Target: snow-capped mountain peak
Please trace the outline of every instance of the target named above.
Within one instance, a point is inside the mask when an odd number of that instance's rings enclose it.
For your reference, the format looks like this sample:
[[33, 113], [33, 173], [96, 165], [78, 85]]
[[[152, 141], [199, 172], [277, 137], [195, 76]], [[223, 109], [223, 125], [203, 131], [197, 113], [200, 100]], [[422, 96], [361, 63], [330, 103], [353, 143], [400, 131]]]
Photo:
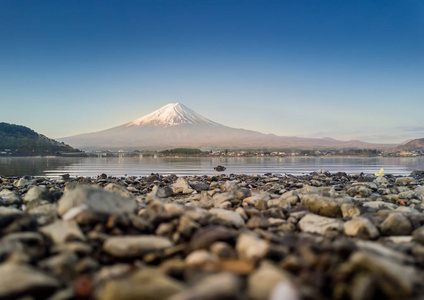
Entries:
[[126, 124], [127, 127], [131, 126], [135, 126], [150, 125], [162, 127], [168, 127], [187, 124], [199, 124], [218, 125], [218, 124], [200, 115], [194, 111], [180, 103], [170, 103], [151, 113]]

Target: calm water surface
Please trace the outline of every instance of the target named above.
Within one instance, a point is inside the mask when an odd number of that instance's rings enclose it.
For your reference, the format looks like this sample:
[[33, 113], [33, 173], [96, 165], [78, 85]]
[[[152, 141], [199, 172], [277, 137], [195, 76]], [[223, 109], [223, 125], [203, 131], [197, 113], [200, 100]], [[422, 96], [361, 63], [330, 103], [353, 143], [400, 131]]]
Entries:
[[267, 158], [250, 157], [236, 158], [232, 157], [228, 158], [213, 157], [193, 158], [146, 157], [138, 158], [99, 158], [27, 157], [0, 157], [0, 174], [4, 176], [18, 176], [29, 175], [55, 177], [68, 173], [72, 176], [96, 176], [102, 173], [106, 173], [110, 176], [145, 176], [153, 173], [166, 174], [176, 174], [180, 176], [189, 175], [207, 175], [218, 174], [212, 169], [219, 164], [228, 167], [224, 174], [258, 174], [271, 173], [300, 175], [323, 169], [333, 172], [342, 171], [352, 174], [364, 172], [372, 174], [383, 167], [386, 174], [390, 173], [396, 175], [408, 175], [414, 170], [424, 170], [424, 157], [408, 158], [399, 158], [377, 157], [368, 158], [348, 157], [327, 157], [309, 158], [305, 157]]

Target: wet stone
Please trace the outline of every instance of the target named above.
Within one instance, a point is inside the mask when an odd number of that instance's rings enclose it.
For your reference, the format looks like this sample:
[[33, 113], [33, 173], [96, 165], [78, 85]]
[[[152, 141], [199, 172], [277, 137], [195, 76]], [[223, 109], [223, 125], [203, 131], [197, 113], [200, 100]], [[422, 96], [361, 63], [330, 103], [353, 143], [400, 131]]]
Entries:
[[121, 258], [126, 258], [139, 257], [149, 252], [163, 250], [172, 246], [172, 242], [168, 239], [164, 237], [159, 237], [151, 235], [140, 236], [123, 236], [111, 237], [106, 240], [103, 246], [104, 251], [109, 254], [116, 257]]

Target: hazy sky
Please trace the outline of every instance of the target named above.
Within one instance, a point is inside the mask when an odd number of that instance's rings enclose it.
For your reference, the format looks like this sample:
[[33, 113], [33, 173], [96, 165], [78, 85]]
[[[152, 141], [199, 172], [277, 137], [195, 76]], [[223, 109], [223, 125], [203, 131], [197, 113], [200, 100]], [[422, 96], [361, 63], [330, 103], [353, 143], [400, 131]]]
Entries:
[[424, 0], [336, 0], [332, 1], [292, 0], [264, 1], [252, 0], [134, 1], [46, 0], [40, 1], [0, 0], [0, 121], [24, 125], [53, 138], [105, 129], [125, 123], [142, 116], [170, 102], [180, 102], [206, 117], [224, 125], [283, 135], [310, 137], [331, 137], [344, 140], [357, 139], [372, 142], [401, 142], [410, 138], [424, 138]]

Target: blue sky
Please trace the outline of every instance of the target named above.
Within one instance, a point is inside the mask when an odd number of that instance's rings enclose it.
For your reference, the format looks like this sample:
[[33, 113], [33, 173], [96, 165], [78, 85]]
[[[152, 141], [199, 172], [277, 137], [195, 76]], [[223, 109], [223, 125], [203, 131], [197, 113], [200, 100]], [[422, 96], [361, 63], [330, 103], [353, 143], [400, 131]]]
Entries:
[[359, 139], [366, 141], [395, 143], [424, 136], [424, 0], [286, 1], [217, 0], [195, 1], [160, 0], [142, 1], [76, 0], [72, 1], [52, 0], [36, 1], [0, 0], [0, 121], [24, 125], [53, 138], [105, 129], [128, 122], [171, 102], [180, 102], [208, 118], [225, 125], [288, 136], [331, 137], [344, 140]]

